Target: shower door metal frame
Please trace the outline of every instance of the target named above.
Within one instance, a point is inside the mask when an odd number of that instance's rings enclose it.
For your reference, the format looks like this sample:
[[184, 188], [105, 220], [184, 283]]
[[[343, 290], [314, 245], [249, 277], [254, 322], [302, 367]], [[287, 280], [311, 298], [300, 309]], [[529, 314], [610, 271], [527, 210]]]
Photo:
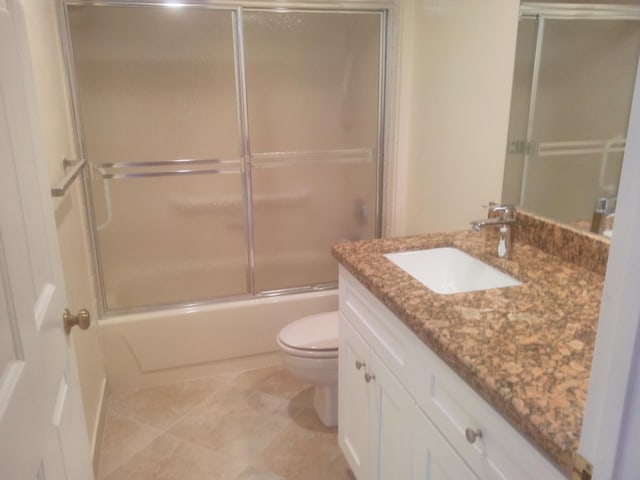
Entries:
[[[281, 13], [298, 12], [336, 13], [347, 14], [367, 13], [380, 15], [380, 45], [378, 103], [378, 115], [376, 165], [375, 238], [382, 234], [384, 178], [385, 136], [388, 123], [386, 106], [389, 95], [388, 86], [390, 74], [387, 69], [389, 57], [393, 55], [389, 48], [388, 38], [397, 0], [366, 0], [307, 2], [288, 2], [265, 0], [231, 1], [223, 0], [191, 0], [168, 3], [161, 0], [61, 0], [58, 5], [58, 21], [69, 90], [69, 98], [74, 138], [78, 155], [86, 159], [86, 149], [80, 112], [67, 6], [146, 7], [187, 8], [228, 11], [232, 14], [233, 41], [240, 148], [240, 173], [242, 180], [246, 265], [246, 293], [181, 303], [159, 304], [120, 309], [107, 309], [102, 266], [98, 243], [92, 191], [86, 176], [83, 177], [83, 189], [93, 267], [96, 273], [94, 277], [99, 315], [129, 313], [176, 308], [186, 308], [229, 301], [336, 289], [337, 282], [292, 287], [275, 290], [255, 292], [255, 258], [251, 171], [252, 163], [244, 52], [243, 11], [269, 11]], [[154, 163], [224, 163], [225, 159], [186, 159]], [[136, 178], [153, 175], [153, 173], [113, 174], [104, 175], [104, 178]], [[134, 163], [116, 163], [108, 165], [141, 166]], [[195, 170], [181, 173], [199, 173]], [[312, 152], [298, 152], [303, 154]]]

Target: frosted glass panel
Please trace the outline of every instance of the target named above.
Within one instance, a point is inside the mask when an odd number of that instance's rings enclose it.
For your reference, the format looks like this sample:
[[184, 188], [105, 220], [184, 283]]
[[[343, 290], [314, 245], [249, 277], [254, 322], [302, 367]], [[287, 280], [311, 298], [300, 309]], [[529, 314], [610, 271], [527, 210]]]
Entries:
[[[247, 292], [246, 279], [246, 260], [240, 174], [238, 165], [234, 173], [165, 176], [154, 178], [120, 178], [96, 182], [96, 200], [111, 199], [109, 215], [97, 217], [99, 243], [107, 304], [111, 309], [206, 300], [216, 296], [227, 296]], [[103, 192], [107, 197], [98, 197]]]
[[246, 72], [249, 95], [249, 121], [251, 144], [254, 217], [255, 285], [257, 291], [271, 290], [337, 282], [337, 265], [330, 255], [330, 244], [339, 240], [372, 238], [376, 232], [376, 224], [381, 25], [381, 17], [379, 13], [261, 12], [246, 12], [244, 18]]
[[123, 309], [160, 304], [189, 303], [248, 292], [243, 193], [240, 158], [241, 153], [235, 71], [232, 12], [197, 8], [70, 6], [68, 11], [86, 153], [91, 166], [93, 202], [97, 242], [106, 309]]
[[375, 196], [371, 193], [376, 181], [375, 163], [363, 160], [349, 164], [332, 163], [327, 160], [302, 165], [258, 168], [253, 170], [254, 192], [255, 260], [255, 288], [260, 291], [337, 282], [337, 264], [332, 258], [329, 251], [330, 245], [336, 241], [374, 238], [375, 232]]
[[69, 8], [70, 25], [86, 150], [91, 163], [171, 160], [181, 158], [237, 157], [240, 153], [233, 43], [233, 17], [232, 12], [192, 8], [120, 7], [102, 7], [78, 6]]
[[380, 64], [380, 14], [332, 13], [309, 12], [303, 13], [244, 12], [245, 52], [249, 101], [249, 117], [252, 152], [279, 152], [374, 147], [378, 141], [378, 123]]
[[542, 50], [534, 132], [534, 141], [599, 140], [620, 136], [624, 138], [626, 134], [640, 45], [640, 25], [638, 21], [551, 20], [546, 20]]
[[623, 156], [622, 152], [612, 152], [607, 155], [603, 164], [603, 154], [554, 155], [535, 157], [531, 160], [528, 168], [527, 183], [531, 188], [527, 188], [524, 200], [527, 209], [541, 215], [563, 222], [572, 223], [577, 227], [589, 228], [596, 197], [609, 195], [617, 190]]
[[[279, 12], [256, 9], [224, 10], [198, 3], [179, 9], [150, 4], [137, 6], [67, 5], [79, 117], [84, 148], [90, 166], [93, 219], [104, 304], [107, 311], [199, 302], [282, 289], [336, 284], [338, 266], [329, 253], [333, 241], [374, 238], [379, 228], [380, 141], [384, 12], [378, 11], [327, 11], [315, 10]], [[246, 94], [240, 103], [239, 86]], [[247, 119], [238, 116], [247, 109]]]

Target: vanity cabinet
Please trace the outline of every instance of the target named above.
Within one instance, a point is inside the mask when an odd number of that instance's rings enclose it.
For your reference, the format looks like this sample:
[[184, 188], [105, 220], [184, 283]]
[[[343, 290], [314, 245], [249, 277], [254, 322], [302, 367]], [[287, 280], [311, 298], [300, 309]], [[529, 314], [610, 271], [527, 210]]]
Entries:
[[412, 479], [451, 480], [558, 480], [567, 478], [435, 354], [402, 322], [347, 271], [340, 266], [339, 444], [348, 462], [358, 480], [408, 478]]
[[410, 455], [404, 438], [410, 427], [410, 411], [415, 405], [408, 393], [364, 340], [347, 321], [342, 318], [340, 326], [340, 353], [344, 352], [344, 357], [340, 364], [340, 396], [339, 413], [340, 445], [357, 479], [394, 479], [409, 478], [410, 466]]

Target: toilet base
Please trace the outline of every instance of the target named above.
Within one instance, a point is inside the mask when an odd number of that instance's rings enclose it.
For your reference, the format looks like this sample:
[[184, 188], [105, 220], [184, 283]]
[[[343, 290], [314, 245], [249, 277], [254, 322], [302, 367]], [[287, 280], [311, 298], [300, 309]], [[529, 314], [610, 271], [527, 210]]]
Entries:
[[319, 418], [324, 425], [330, 427], [336, 426], [338, 423], [338, 384], [330, 384], [328, 385], [316, 385], [314, 391], [314, 398], [313, 403], [314, 409]]

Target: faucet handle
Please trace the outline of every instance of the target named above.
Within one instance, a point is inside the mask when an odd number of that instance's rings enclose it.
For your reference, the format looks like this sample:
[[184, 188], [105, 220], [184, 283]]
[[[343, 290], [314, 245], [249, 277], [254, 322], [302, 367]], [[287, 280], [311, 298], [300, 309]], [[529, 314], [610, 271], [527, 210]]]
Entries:
[[501, 205], [495, 202], [491, 201], [487, 204], [482, 204], [481, 206], [486, 209], [491, 209], [495, 207]]
[[489, 216], [492, 213], [500, 213], [501, 219], [504, 220], [514, 220], [515, 216], [516, 206], [514, 205], [508, 205], [498, 204], [494, 202], [489, 202], [489, 205], [483, 205], [484, 208], [488, 208]]

